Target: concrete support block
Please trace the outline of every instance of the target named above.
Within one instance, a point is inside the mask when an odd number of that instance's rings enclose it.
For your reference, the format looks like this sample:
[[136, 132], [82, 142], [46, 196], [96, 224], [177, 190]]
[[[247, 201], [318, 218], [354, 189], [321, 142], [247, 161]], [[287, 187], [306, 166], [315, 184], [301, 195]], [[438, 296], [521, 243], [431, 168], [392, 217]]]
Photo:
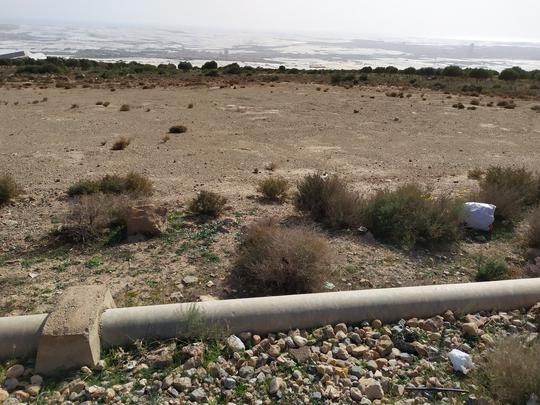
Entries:
[[41, 335], [39, 339], [36, 362], [36, 372], [43, 375], [52, 375], [60, 372], [85, 366], [94, 367], [100, 359], [101, 344], [100, 339], [100, 320], [102, 312], [107, 309], [116, 307], [109, 290], [104, 286], [76, 286], [66, 290], [56, 308], [47, 318]]

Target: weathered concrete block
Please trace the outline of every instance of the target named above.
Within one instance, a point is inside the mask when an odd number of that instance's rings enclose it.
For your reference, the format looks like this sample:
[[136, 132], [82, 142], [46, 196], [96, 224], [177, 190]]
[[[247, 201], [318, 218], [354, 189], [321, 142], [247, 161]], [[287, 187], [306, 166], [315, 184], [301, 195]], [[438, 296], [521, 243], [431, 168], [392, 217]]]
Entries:
[[100, 359], [100, 317], [104, 310], [115, 307], [110, 291], [104, 286], [76, 286], [66, 290], [56, 308], [47, 318], [39, 341], [36, 362], [36, 372], [43, 375], [51, 375], [62, 371], [79, 368], [83, 366], [94, 367]]

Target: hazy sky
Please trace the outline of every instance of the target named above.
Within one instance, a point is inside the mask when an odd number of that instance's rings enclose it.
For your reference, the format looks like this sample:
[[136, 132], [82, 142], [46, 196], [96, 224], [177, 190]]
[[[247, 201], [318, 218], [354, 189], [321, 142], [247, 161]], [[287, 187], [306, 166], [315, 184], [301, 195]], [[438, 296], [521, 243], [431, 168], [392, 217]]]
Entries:
[[79, 22], [115, 24], [145, 24], [174, 26], [181, 29], [183, 26], [241, 30], [262, 30], [276, 32], [293, 32], [348, 33], [360, 36], [365, 35], [393, 37], [456, 38], [540, 41], [540, 0], [381, 0], [189, 0], [0, 0], [0, 22]]

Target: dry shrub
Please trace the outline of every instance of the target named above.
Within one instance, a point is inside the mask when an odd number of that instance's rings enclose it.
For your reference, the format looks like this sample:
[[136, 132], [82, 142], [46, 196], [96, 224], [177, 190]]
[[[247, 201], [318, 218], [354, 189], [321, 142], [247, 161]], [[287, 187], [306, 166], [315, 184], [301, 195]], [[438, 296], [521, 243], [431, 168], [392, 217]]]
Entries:
[[456, 242], [461, 236], [463, 215], [463, 202], [444, 196], [435, 198], [417, 185], [411, 184], [400, 187], [394, 191], [384, 190], [379, 192], [365, 202], [363, 210], [364, 224], [377, 238], [405, 248], [411, 248], [417, 245], [431, 246]]
[[529, 218], [528, 244], [531, 247], [540, 249], [540, 205], [534, 209]]
[[329, 276], [332, 263], [332, 255], [329, 243], [312, 229], [302, 227], [296, 228], [288, 228], [280, 226], [271, 220], [263, 220], [248, 227], [246, 237], [239, 249], [239, 256], [237, 262], [237, 271], [240, 280], [264, 294], [283, 294], [311, 292], [320, 288], [325, 279]]
[[485, 371], [489, 381], [490, 390], [496, 397], [500, 403], [509, 404], [525, 404], [530, 399], [532, 395], [540, 396], [540, 341], [537, 340], [529, 345], [524, 345], [519, 339], [513, 338], [508, 338], [498, 342], [493, 351], [487, 353]]
[[470, 102], [470, 104], [474, 106], [478, 106], [480, 105], [480, 101], [477, 99], [472, 99]]
[[190, 202], [189, 206], [189, 210], [191, 214], [196, 215], [207, 216], [217, 218], [224, 210], [227, 199], [219, 194], [212, 192], [203, 190]]
[[535, 105], [531, 107], [531, 110], [538, 112], [540, 112], [540, 105]]
[[477, 268], [476, 281], [482, 282], [483, 281], [490, 281], [501, 280], [505, 279], [509, 277], [509, 270], [505, 260], [501, 258], [491, 257], [479, 257], [477, 260]]
[[305, 177], [298, 185], [298, 190], [295, 196], [294, 203], [298, 210], [309, 214], [315, 221], [320, 222], [332, 228], [353, 228], [361, 225], [361, 202], [359, 197], [355, 193], [348, 190], [347, 184], [337, 176], [327, 176], [319, 174], [312, 174]]
[[193, 103], [189, 103], [187, 108], [190, 109], [191, 109], [195, 106], [194, 105]]
[[130, 194], [134, 196], [150, 196], [153, 192], [153, 187], [152, 183], [147, 177], [134, 172], [130, 172], [124, 177], [116, 175], [106, 175], [97, 180], [91, 180], [87, 179], [79, 181], [70, 186], [68, 190], [68, 195], [72, 197], [82, 195], [87, 195], [100, 193], [107, 194]]
[[187, 131], [187, 127], [186, 127], [182, 125], [176, 125], [178, 126], [173, 126], [169, 129], [169, 133], [177, 134], [184, 133]]
[[474, 196], [478, 201], [493, 204], [497, 207], [495, 213], [495, 217], [513, 221], [520, 219], [525, 208], [540, 201], [540, 193], [539, 180], [535, 177], [533, 173], [523, 168], [518, 168], [493, 166], [487, 169], [485, 177], [480, 183], [480, 190], [478, 195]]
[[103, 102], [102, 101], [98, 101], [97, 103], [96, 101], [96, 105], [101, 106], [103, 105]]
[[103, 102], [103, 106], [106, 107], [108, 107], [110, 104], [110, 102], [106, 101], [107, 102]]
[[118, 138], [113, 144], [111, 148], [111, 150], [115, 151], [124, 150], [131, 142], [132, 141], [128, 138], [121, 136], [123, 137]]
[[109, 227], [121, 225], [124, 221], [125, 212], [129, 206], [129, 202], [127, 198], [123, 196], [109, 195], [101, 193], [85, 195], [75, 197], [70, 201], [68, 211], [65, 216], [62, 225], [55, 235], [65, 242], [74, 243], [85, 242], [97, 239], [101, 237]]
[[126, 104], [124, 104], [120, 107], [120, 111], [123, 112], [125, 112], [130, 111], [130, 105]]
[[71, 107], [71, 109], [75, 109], [79, 108], [79, 105], [77, 104], [72, 104]]
[[481, 169], [479, 168], [475, 168], [468, 171], [468, 178], [471, 179], [477, 180], [481, 179], [484, 173], [485, 172]]
[[265, 179], [260, 181], [257, 188], [257, 191], [262, 194], [264, 198], [269, 200], [276, 201], [283, 201], [287, 196], [287, 192], [289, 188], [289, 183], [285, 178], [278, 176], [274, 177], [269, 177]]
[[14, 198], [21, 192], [19, 187], [11, 175], [6, 174], [1, 176], [0, 177], [0, 206], [7, 203]]

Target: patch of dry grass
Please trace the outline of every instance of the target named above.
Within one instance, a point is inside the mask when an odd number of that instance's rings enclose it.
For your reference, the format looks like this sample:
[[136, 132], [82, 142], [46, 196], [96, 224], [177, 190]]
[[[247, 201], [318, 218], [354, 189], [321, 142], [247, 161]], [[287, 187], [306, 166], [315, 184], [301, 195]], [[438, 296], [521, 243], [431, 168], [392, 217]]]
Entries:
[[124, 150], [125, 149], [129, 146], [131, 142], [130, 138], [129, 138], [122, 136], [116, 140], [111, 147], [111, 150], [116, 151]]
[[312, 174], [305, 177], [298, 185], [298, 190], [295, 196], [294, 201], [295, 205], [298, 210], [309, 214], [315, 221], [320, 222], [332, 228], [354, 228], [361, 225], [361, 201], [357, 194], [349, 190], [347, 184], [337, 176], [327, 176], [319, 174]]
[[523, 168], [519, 168], [492, 166], [487, 169], [485, 176], [480, 182], [480, 190], [478, 194], [473, 196], [477, 201], [493, 204], [497, 207], [495, 213], [496, 217], [508, 220], [515, 221], [521, 218], [526, 207], [530, 206], [540, 201], [540, 192], [539, 181], [533, 173]]
[[540, 206], [537, 206], [530, 215], [529, 220], [528, 243], [530, 247], [536, 248], [540, 248]]
[[266, 199], [273, 201], [282, 201], [286, 199], [289, 186], [289, 182], [284, 178], [280, 176], [272, 176], [262, 180], [258, 184], [257, 191]]
[[525, 346], [520, 340], [513, 338], [508, 338], [499, 342], [492, 352], [488, 353], [486, 361], [485, 371], [489, 380], [490, 390], [501, 403], [505, 403], [518, 405], [527, 403], [532, 394], [540, 395], [540, 341], [534, 341], [531, 345]]
[[248, 227], [246, 237], [239, 249], [237, 268], [239, 279], [253, 287], [261, 294], [283, 294], [313, 292], [319, 289], [331, 273], [333, 258], [328, 242], [312, 229], [302, 227], [294, 228], [288, 228], [278, 225], [274, 220], [263, 220]]
[[130, 111], [131, 108], [130, 105], [126, 104], [124, 104], [120, 107], [119, 111], [124, 112]]
[[189, 212], [194, 215], [206, 216], [216, 218], [222, 213], [225, 207], [227, 200], [226, 198], [216, 193], [209, 191], [203, 190], [190, 202], [189, 207]]
[[134, 172], [130, 172], [124, 177], [116, 175], [104, 175], [101, 179], [95, 180], [84, 179], [77, 182], [70, 186], [67, 193], [71, 197], [101, 193], [108, 194], [130, 194], [136, 196], [150, 196], [153, 192], [153, 186], [151, 181], [145, 176]]
[[0, 176], [0, 206], [7, 203], [17, 196], [21, 192], [19, 187], [11, 175], [7, 174], [3, 174], [5, 175]]
[[478, 168], [474, 168], [468, 171], [468, 178], [471, 179], [477, 180], [481, 179], [485, 172], [482, 169]]

